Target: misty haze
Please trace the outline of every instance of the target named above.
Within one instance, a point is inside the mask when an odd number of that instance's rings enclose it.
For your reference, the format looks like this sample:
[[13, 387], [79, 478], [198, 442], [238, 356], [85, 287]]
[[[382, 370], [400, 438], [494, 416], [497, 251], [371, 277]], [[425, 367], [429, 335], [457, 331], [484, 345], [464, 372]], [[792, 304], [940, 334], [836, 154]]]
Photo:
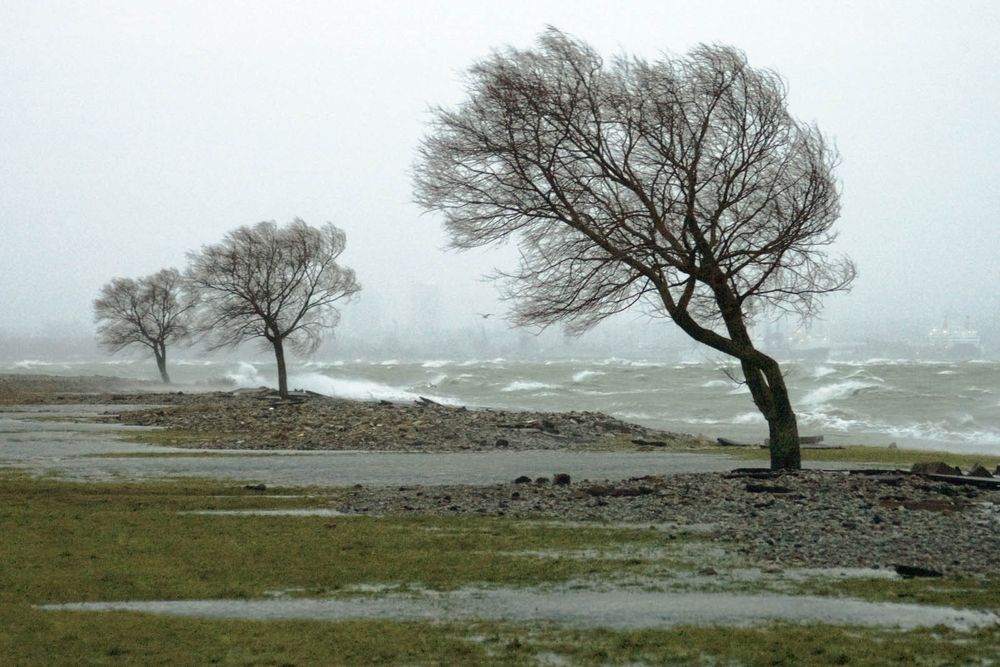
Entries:
[[[4, 583], [15, 602], [0, 601], [0, 623], [24, 623], [7, 651], [23, 664], [38, 663], [44, 619], [63, 618], [62, 602], [218, 601], [221, 618], [271, 618], [266, 599], [349, 597], [360, 605], [358, 634], [291, 640], [277, 624], [223, 662], [432, 662], [480, 664], [504, 655], [538, 661], [664, 663], [698, 656], [720, 662], [791, 661], [897, 659], [881, 626], [903, 628], [901, 651], [981, 662], [1000, 631], [998, 593], [1000, 496], [1000, 130], [1000, 6], [990, 2], [590, 2], [232, 2], [72, 3], [15, 1], [0, 4], [0, 478], [11, 499], [0, 526], [21, 531], [0, 548], [0, 562], [64, 562], [70, 572], [93, 566], [85, 586], [46, 571]], [[630, 577], [669, 594], [762, 596], [750, 643], [777, 651], [758, 654], [667, 635], [663, 645], [604, 644], [592, 629], [746, 624], [732, 615], [744, 603], [707, 601], [704, 617], [649, 613], [622, 582]], [[153, 641], [145, 654], [122, 624], [98, 648], [79, 646], [103, 611], [81, 607], [51, 655], [217, 662], [233, 631], [188, 610], [214, 638], [187, 651]], [[97, 509], [83, 530], [72, 483], [144, 512], [306, 511], [297, 527], [270, 517], [243, 533], [212, 515], [120, 521]], [[481, 595], [487, 620], [507, 588], [514, 618], [473, 631], [465, 611], [455, 611], [453, 632], [437, 626], [445, 596]], [[569, 591], [579, 583], [625, 599], [620, 617], [578, 616]], [[863, 643], [850, 638], [839, 595], [886, 605], [885, 614], [858, 606]], [[177, 502], [129, 486], [184, 478]], [[34, 511], [70, 536], [42, 549]], [[825, 629], [800, 642], [775, 622], [821, 623]], [[937, 623], [969, 640], [928, 639], [912, 629]], [[784, 594], [815, 596], [816, 608], [799, 618]], [[27, 502], [52, 477], [51, 511]], [[956, 599], [921, 586], [924, 577], [944, 577]], [[262, 601], [262, 612], [223, 611], [245, 599]], [[517, 591], [544, 599], [528, 617]], [[535, 636], [517, 629], [540, 620], [554, 624]], [[581, 627], [579, 648], [554, 628]], [[76, 560], [87, 552], [108, 556], [96, 565]]]

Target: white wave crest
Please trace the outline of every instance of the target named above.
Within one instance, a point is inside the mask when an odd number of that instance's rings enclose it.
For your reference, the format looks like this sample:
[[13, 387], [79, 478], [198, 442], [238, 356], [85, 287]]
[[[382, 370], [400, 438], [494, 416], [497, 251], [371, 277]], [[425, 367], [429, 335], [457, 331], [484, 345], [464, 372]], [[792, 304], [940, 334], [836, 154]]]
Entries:
[[801, 403], [814, 406], [828, 403], [832, 401], [848, 398], [856, 395], [862, 391], [880, 386], [879, 384], [875, 383], [856, 380], [846, 380], [844, 381], [820, 387], [811, 391], [801, 399]]
[[573, 382], [582, 382], [592, 377], [600, 376], [606, 373], [599, 371], [587, 370], [583, 370], [574, 374], [572, 377]]
[[535, 381], [514, 381], [500, 390], [504, 392], [535, 391], [545, 389], [555, 389], [559, 386]]
[[734, 424], [756, 424], [765, 423], [765, 417], [759, 412], [747, 412], [736, 416], [730, 421]]
[[369, 380], [353, 378], [335, 378], [319, 373], [295, 374], [289, 378], [289, 385], [297, 389], [302, 389], [340, 398], [359, 400], [384, 400], [400, 402], [404, 402], [416, 400], [423, 396], [444, 404], [457, 404], [452, 398], [415, 393], [400, 387], [396, 387]]

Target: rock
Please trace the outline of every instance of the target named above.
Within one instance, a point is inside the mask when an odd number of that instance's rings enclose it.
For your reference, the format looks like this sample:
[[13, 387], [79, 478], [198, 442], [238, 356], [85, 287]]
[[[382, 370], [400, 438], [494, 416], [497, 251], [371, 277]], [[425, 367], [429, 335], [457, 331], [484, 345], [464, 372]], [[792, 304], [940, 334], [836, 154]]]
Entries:
[[973, 477], [992, 478], [993, 476], [985, 467], [978, 463], [977, 462], [970, 470], [968, 474]]
[[639, 438], [635, 438], [630, 441], [634, 444], [641, 446], [664, 447], [668, 444], [664, 441], [660, 440], [650, 440]]
[[246, 490], [257, 491], [265, 491], [267, 487], [265, 484], [249, 484], [244, 487]]
[[897, 573], [904, 578], [927, 577], [942, 577], [943, 573], [937, 570], [923, 567], [900, 564], [891, 565]]
[[942, 461], [924, 462], [912, 464], [911, 473], [922, 474], [955, 475], [961, 475], [961, 471], [959, 468], [950, 466]]
[[510, 444], [508, 440], [503, 438], [497, 438], [494, 444], [496, 448], [507, 448]]
[[543, 485], [548, 484], [550, 480], [546, 477], [543, 476], [536, 478], [535, 483], [537, 485]]
[[772, 485], [748, 483], [745, 486], [745, 491], [753, 493], [773, 493], [780, 494], [789, 493], [793, 490], [791, 488], [779, 485]]
[[532, 481], [530, 477], [524, 475], [517, 477], [514, 481], [515, 484], [527, 484]]
[[565, 473], [556, 473], [553, 478], [553, 483], [556, 485], [569, 485], [571, 482], [571, 478], [569, 474]]

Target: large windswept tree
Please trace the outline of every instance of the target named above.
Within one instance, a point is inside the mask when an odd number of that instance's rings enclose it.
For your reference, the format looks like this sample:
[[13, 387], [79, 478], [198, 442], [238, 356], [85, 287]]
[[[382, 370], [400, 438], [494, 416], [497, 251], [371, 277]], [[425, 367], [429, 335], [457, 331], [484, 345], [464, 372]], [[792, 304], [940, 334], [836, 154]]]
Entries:
[[166, 365], [167, 346], [178, 342], [189, 336], [190, 312], [193, 304], [184, 291], [182, 277], [176, 269], [165, 269], [155, 274], [138, 279], [116, 278], [102, 287], [100, 294], [93, 304], [99, 343], [114, 353], [133, 345], [145, 346], [153, 351], [163, 383], [171, 382]]
[[526, 325], [564, 324], [570, 332], [581, 332], [612, 314], [642, 303], [675, 323], [693, 339], [737, 359], [755, 403], [769, 424], [771, 466], [779, 470], [800, 468], [799, 439], [796, 419], [778, 361], [756, 348], [749, 331], [755, 318], [776, 310], [812, 316], [822, 294], [847, 289], [856, 271], [850, 260], [830, 258], [823, 250], [835, 240], [832, 227], [839, 214], [839, 191], [833, 172], [837, 157], [817, 129], [788, 115], [784, 82], [775, 73], [750, 67], [741, 51], [725, 46], [699, 46], [683, 57], [664, 56], [654, 62], [621, 56], [607, 63], [588, 45], [550, 28], [534, 50], [500, 50], [469, 69], [467, 99], [454, 109], [436, 108], [415, 169], [416, 200], [427, 210], [442, 214], [453, 246], [464, 249], [517, 238], [521, 254], [520, 268], [506, 275], [516, 323]]
[[252, 226], [242, 226], [228, 233], [223, 241], [189, 254], [190, 265], [187, 276], [199, 297], [197, 329], [206, 336], [211, 348], [233, 347], [253, 339], [262, 338], [273, 350], [276, 358], [280, 396], [288, 397], [285, 346], [286, 341], [300, 354], [311, 354], [319, 346], [326, 330], [336, 327], [340, 316], [334, 304], [357, 293], [360, 289], [353, 270], [341, 266], [335, 261], [345, 248], [346, 237], [343, 231], [328, 223], [316, 229], [297, 219], [281, 228], [273, 222], [261, 222]]

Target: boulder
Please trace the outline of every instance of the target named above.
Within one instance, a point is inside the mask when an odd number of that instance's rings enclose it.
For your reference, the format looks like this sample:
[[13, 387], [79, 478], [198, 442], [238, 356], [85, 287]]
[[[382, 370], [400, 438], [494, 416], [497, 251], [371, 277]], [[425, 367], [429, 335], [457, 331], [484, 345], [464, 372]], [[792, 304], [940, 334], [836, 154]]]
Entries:
[[553, 478], [553, 483], [556, 485], [569, 485], [571, 482], [571, 478], [569, 474], [565, 473], [556, 473]]
[[517, 477], [514, 481], [515, 484], [526, 484], [532, 481], [530, 477], [524, 475]]
[[992, 478], [994, 476], [982, 465], [978, 463], [971, 468], [969, 472], [969, 476], [976, 477], [988, 478]]
[[952, 467], [942, 461], [937, 461], [933, 462], [925, 462], [912, 464], [911, 473], [922, 474], [951, 475], [961, 475], [961, 470], [957, 467]]
[[904, 564], [894, 564], [893, 567], [897, 574], [904, 578], [927, 577], [942, 577], [943, 573], [934, 569], [921, 566], [908, 565]]

